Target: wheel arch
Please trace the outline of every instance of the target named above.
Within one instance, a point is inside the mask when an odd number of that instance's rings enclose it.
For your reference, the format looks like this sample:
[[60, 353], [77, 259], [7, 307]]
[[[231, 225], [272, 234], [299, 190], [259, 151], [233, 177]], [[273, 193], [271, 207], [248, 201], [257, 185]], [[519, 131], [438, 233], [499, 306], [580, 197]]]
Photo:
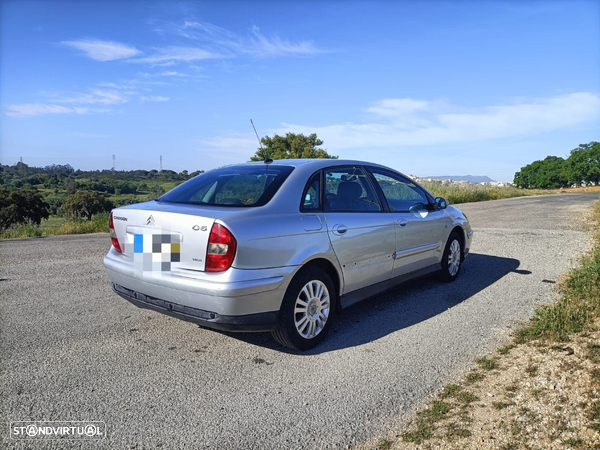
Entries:
[[339, 313], [340, 307], [340, 301], [339, 301], [342, 290], [342, 278], [338, 271], [332, 262], [327, 259], [323, 258], [315, 258], [304, 263], [302, 267], [316, 267], [322, 270], [328, 274], [332, 281], [335, 289], [335, 311]]
[[449, 235], [449, 237], [452, 233], [456, 232], [456, 233], [461, 241], [461, 245], [462, 251], [461, 259], [464, 260], [465, 256], [464, 252], [465, 250], [466, 239], [465, 230], [460, 225], [456, 225], [452, 230]]

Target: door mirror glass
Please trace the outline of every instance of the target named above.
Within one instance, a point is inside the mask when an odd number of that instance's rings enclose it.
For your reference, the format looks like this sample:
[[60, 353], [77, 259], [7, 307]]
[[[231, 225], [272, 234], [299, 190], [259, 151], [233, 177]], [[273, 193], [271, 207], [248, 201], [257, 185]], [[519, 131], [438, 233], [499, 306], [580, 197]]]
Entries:
[[436, 199], [435, 197], [435, 202], [436, 206], [440, 209], [446, 209], [448, 206], [448, 201], [445, 199], [441, 197], [437, 197]]

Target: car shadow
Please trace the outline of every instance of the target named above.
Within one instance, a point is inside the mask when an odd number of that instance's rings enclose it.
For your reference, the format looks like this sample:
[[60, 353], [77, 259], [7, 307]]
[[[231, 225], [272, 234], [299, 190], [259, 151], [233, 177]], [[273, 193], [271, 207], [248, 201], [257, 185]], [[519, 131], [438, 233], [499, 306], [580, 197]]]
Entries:
[[442, 313], [468, 299], [498, 281], [509, 273], [515, 273], [525, 276], [532, 272], [518, 269], [520, 262], [516, 259], [480, 254], [470, 254], [463, 264], [460, 275], [454, 283], [441, 282], [435, 274], [410, 281], [393, 290], [366, 300], [348, 308], [338, 315], [326, 339], [316, 348], [306, 352], [298, 352], [285, 348], [274, 341], [269, 333], [240, 333], [220, 332], [227, 335], [250, 344], [298, 355], [311, 355], [333, 351], [365, 344], [381, 338], [389, 334], [422, 322]]

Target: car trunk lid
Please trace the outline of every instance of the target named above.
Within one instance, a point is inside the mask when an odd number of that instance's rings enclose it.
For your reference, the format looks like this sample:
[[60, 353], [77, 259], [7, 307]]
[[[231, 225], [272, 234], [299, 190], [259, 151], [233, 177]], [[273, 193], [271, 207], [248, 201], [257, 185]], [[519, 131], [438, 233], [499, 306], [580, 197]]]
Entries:
[[132, 262], [136, 268], [145, 271], [169, 272], [175, 269], [181, 269], [199, 271], [204, 271], [207, 248], [211, 229], [216, 217], [206, 208], [177, 205], [167, 205], [156, 202], [149, 202], [141, 204], [115, 209], [112, 215], [116, 234], [123, 250], [123, 255]]

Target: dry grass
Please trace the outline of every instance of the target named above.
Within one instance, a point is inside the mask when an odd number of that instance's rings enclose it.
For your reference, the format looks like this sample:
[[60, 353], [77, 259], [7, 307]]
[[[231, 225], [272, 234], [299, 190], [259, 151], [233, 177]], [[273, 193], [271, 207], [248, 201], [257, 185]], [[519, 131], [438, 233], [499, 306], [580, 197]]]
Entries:
[[473, 184], [465, 185], [455, 184], [443, 185], [438, 183], [428, 182], [424, 182], [421, 184], [434, 195], [445, 198], [452, 204], [484, 201], [526, 196], [552, 194], [556, 192], [547, 190], [541, 190], [521, 189], [513, 187], [495, 187]]

